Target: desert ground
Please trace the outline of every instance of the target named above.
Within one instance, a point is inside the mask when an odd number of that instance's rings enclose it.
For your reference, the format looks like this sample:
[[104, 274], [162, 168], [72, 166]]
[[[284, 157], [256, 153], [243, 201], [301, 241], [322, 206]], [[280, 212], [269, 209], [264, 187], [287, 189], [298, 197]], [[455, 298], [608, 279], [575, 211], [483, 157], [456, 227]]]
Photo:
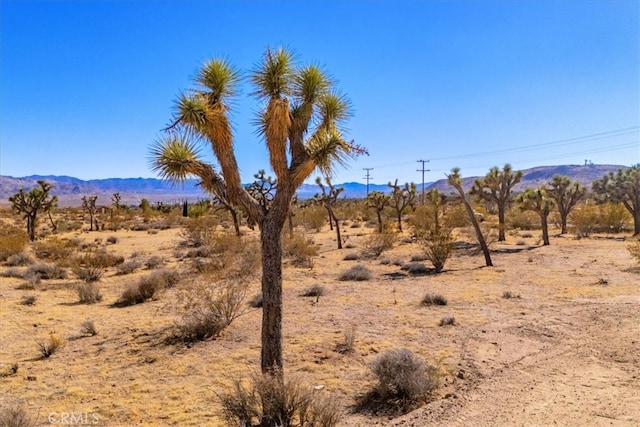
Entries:
[[[342, 227], [348, 248], [336, 250], [335, 233], [326, 226], [319, 232], [305, 232], [320, 248], [311, 265], [297, 267], [287, 262], [284, 268], [284, 352], [285, 376], [294, 376], [339, 403], [344, 413], [340, 426], [465, 426], [502, 425], [640, 426], [640, 267], [626, 249], [632, 240], [629, 234], [597, 235], [579, 239], [552, 231], [551, 246], [540, 246], [539, 231], [510, 231], [506, 242], [491, 244], [494, 267], [484, 267], [484, 258], [468, 249], [463, 235], [441, 274], [412, 275], [400, 268], [421, 253], [421, 247], [402, 233], [393, 247], [376, 259], [344, 260], [347, 254], [358, 254], [375, 227], [350, 228]], [[218, 395], [238, 378], [249, 378], [259, 370], [261, 309], [248, 307], [217, 339], [191, 343], [170, 340], [181, 314], [177, 295], [196, 278], [189, 272], [192, 259], [176, 256], [183, 237], [180, 227], [159, 230], [71, 231], [57, 237], [103, 244], [111, 236], [118, 242], [105, 247], [107, 251], [129, 258], [162, 257], [163, 267], [181, 271], [182, 281], [141, 304], [118, 308], [113, 305], [126, 287], [150, 272], [144, 268], [124, 276], [109, 268], [98, 283], [103, 299], [95, 304], [78, 304], [74, 278], [41, 281], [33, 290], [18, 289], [25, 279], [14, 277], [0, 277], [0, 402], [4, 405], [21, 404], [37, 425], [60, 424], [63, 413], [86, 414], [84, 421], [106, 426], [223, 426]], [[438, 369], [439, 384], [430, 402], [400, 417], [356, 412], [354, 403], [373, 386], [370, 364], [387, 349], [407, 348]], [[371, 281], [339, 281], [340, 273], [358, 263], [372, 271]], [[37, 345], [53, 333], [64, 339], [64, 346], [47, 358], [41, 357]], [[355, 331], [354, 351], [347, 353], [335, 351], [347, 331]], [[443, 295], [449, 303], [443, 306], [422, 306], [421, 301], [427, 293]], [[326, 292], [321, 297], [302, 297], [303, 291], [320, 284]], [[94, 337], [81, 333], [81, 324], [90, 318], [98, 331]], [[259, 275], [250, 279], [248, 297], [259, 292]], [[439, 326], [441, 318], [455, 317], [455, 325]], [[33, 306], [21, 303], [28, 294], [37, 297]], [[247, 240], [257, 233], [243, 228]]]

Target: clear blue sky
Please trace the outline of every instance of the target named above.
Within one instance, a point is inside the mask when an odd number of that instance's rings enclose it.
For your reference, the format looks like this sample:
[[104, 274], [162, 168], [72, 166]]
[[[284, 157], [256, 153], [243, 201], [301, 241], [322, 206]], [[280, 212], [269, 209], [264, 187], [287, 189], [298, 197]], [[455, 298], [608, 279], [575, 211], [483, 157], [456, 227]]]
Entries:
[[[490, 167], [511, 163], [517, 170], [539, 165], [598, 163], [629, 165], [640, 162], [640, 2], [636, 1], [193, 1], [1, 1], [0, 6], [0, 175], [22, 176], [34, 174], [70, 175], [84, 179], [115, 177], [152, 177], [147, 165], [148, 147], [170, 120], [172, 104], [179, 91], [191, 87], [190, 78], [204, 60], [222, 54], [243, 70], [251, 69], [267, 46], [287, 45], [298, 53], [302, 63], [318, 63], [334, 76], [354, 105], [355, 115], [349, 123], [349, 137], [368, 148], [371, 154], [338, 171], [335, 182], [363, 181], [365, 167], [372, 167], [373, 182], [382, 183], [393, 180], [420, 182], [417, 159], [429, 160], [426, 181], [441, 179], [452, 167], [459, 166], [463, 176], [484, 175]], [[234, 119], [237, 153], [243, 180], [248, 182], [257, 170], [268, 167], [266, 151], [251, 125], [257, 106], [247, 87], [235, 105]]]

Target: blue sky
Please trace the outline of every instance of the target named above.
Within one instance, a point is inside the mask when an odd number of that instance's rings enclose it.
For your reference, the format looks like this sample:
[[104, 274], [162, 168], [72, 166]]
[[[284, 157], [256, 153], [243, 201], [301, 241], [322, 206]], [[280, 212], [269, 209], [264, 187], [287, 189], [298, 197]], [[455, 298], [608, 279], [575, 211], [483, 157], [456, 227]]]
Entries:
[[[454, 166], [460, 167], [463, 176], [484, 175], [490, 167], [511, 163], [517, 170], [539, 165], [598, 163], [629, 165], [640, 162], [640, 1], [155, 1], [4, 1], [0, 2], [0, 175], [22, 176], [34, 174], [69, 175], [85, 179], [115, 177], [153, 177], [147, 165], [149, 146], [170, 120], [173, 101], [180, 90], [187, 89], [198, 66], [209, 57], [224, 56], [242, 70], [251, 70], [267, 46], [287, 45], [298, 53], [301, 63], [317, 63], [330, 73], [353, 103], [355, 115], [348, 125], [348, 137], [369, 148], [370, 154], [339, 170], [334, 182], [364, 181], [364, 168], [370, 168], [374, 183], [421, 181], [418, 159], [429, 160], [426, 181], [439, 179]], [[244, 182], [268, 164], [265, 148], [251, 125], [257, 106], [247, 86], [235, 104], [234, 120], [237, 154]]]

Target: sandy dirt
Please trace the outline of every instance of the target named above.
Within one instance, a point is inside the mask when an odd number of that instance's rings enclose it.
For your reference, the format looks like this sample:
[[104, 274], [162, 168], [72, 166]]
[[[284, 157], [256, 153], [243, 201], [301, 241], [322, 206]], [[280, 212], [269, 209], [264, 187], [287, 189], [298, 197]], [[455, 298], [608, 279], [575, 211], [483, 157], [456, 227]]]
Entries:
[[[494, 268], [483, 267], [483, 256], [472, 256], [465, 250], [456, 250], [442, 273], [410, 277], [395, 264], [404, 264], [421, 251], [417, 244], [400, 242], [377, 260], [344, 261], [345, 254], [359, 252], [370, 228], [346, 228], [347, 243], [354, 248], [335, 251], [335, 237], [329, 230], [309, 235], [322, 247], [312, 269], [285, 266], [284, 295], [285, 372], [338, 399], [346, 413], [341, 426], [509, 425], [640, 426], [640, 270], [625, 248], [630, 243], [616, 236], [582, 239], [553, 236], [549, 247], [537, 246], [538, 236], [510, 234], [507, 243], [493, 245]], [[0, 277], [0, 371], [17, 362], [18, 373], [0, 378], [1, 402], [21, 401], [41, 426], [50, 424], [48, 416], [69, 412], [95, 415], [102, 426], [150, 425], [179, 426], [223, 425], [216, 396], [236, 378], [247, 378], [259, 368], [261, 310], [253, 308], [235, 321], [219, 339], [190, 345], [166, 343], [179, 316], [174, 289], [165, 290], [152, 301], [126, 308], [111, 307], [124, 288], [149, 271], [120, 276], [109, 270], [100, 283], [104, 301], [94, 305], [77, 305], [73, 279], [43, 282], [35, 291], [16, 290], [22, 279]], [[439, 369], [440, 383], [432, 401], [408, 414], [393, 418], [353, 413], [354, 401], [373, 387], [370, 365], [385, 350], [406, 347]], [[128, 256], [136, 251], [141, 258], [160, 254], [166, 261], [165, 267], [187, 270], [188, 262], [174, 256], [180, 241], [179, 230], [171, 229], [152, 234], [132, 231], [84, 233], [79, 236], [88, 241], [115, 235], [119, 241], [107, 249]], [[47, 359], [39, 359], [36, 343], [53, 332], [66, 339], [65, 347]], [[340, 272], [357, 263], [370, 268], [374, 279], [363, 282], [337, 281]], [[335, 352], [346, 331], [357, 328], [354, 354]], [[446, 296], [447, 306], [420, 306], [420, 301], [427, 292]], [[307, 287], [318, 284], [326, 288], [326, 294], [318, 299], [299, 296]], [[95, 321], [98, 336], [81, 336], [79, 326], [86, 318]], [[35, 306], [20, 305], [20, 299], [32, 293], [38, 297]], [[439, 327], [441, 317], [455, 316], [456, 326]], [[252, 280], [249, 297], [259, 291], [259, 279]], [[520, 298], [503, 299], [506, 290]]]

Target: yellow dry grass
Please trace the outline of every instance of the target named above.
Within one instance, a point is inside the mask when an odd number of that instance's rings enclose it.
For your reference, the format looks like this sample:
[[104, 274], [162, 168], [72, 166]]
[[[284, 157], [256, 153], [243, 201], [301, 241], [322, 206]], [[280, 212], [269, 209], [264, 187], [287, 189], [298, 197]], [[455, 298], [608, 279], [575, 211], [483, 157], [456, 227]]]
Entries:
[[[623, 242], [612, 239], [577, 239], [556, 236], [549, 247], [534, 246], [535, 239], [509, 237], [508, 243], [494, 245], [494, 268], [483, 267], [483, 258], [456, 249], [440, 275], [406, 276], [396, 264], [383, 265], [377, 260], [343, 261], [345, 253], [360, 250], [369, 231], [347, 229], [344, 233], [356, 248], [337, 251], [334, 232], [326, 230], [312, 236], [322, 249], [311, 270], [284, 266], [284, 359], [286, 374], [301, 376], [310, 386], [323, 385], [322, 393], [335, 395], [347, 409], [373, 382], [368, 366], [378, 355], [388, 349], [406, 347], [438, 367], [443, 380], [435, 398], [440, 399], [457, 387], [452, 379], [467, 353], [469, 337], [489, 323], [506, 322], [535, 315], [541, 310], [586, 299], [611, 299], [640, 296], [639, 276]], [[236, 320], [219, 339], [188, 345], [165, 342], [180, 315], [175, 303], [176, 289], [164, 290], [150, 302], [125, 308], [111, 307], [125, 288], [147, 272], [142, 270], [130, 275], [118, 275], [110, 268], [99, 284], [104, 299], [95, 305], [78, 305], [72, 279], [42, 282], [34, 291], [17, 290], [20, 279], [0, 277], [0, 369], [17, 362], [18, 373], [0, 379], [3, 399], [20, 399], [44, 426], [50, 413], [95, 413], [105, 426], [145, 425], [154, 426], [183, 426], [222, 425], [216, 393], [228, 387], [234, 378], [248, 378], [260, 367], [260, 309], [253, 309]], [[175, 258], [180, 239], [178, 228], [152, 234], [142, 231], [99, 232], [68, 235], [90, 242], [96, 237], [117, 236], [118, 243], [107, 248], [128, 258], [136, 252], [141, 259], [158, 254], [166, 260], [166, 267], [187, 271], [188, 261]], [[65, 338], [66, 345], [48, 359], [39, 359], [36, 343], [52, 333]], [[339, 273], [358, 262], [365, 265], [374, 273], [372, 281], [339, 282]], [[421, 249], [413, 243], [400, 243], [382, 256], [405, 263]], [[342, 355], [334, 350], [352, 324], [357, 328], [355, 353]], [[424, 307], [419, 304], [426, 293], [441, 294], [449, 300], [448, 305]], [[328, 291], [322, 297], [300, 297], [301, 291], [318, 283]], [[93, 320], [99, 333], [95, 336], [81, 336], [81, 323], [87, 319]], [[350, 425], [368, 425], [367, 417], [353, 414], [344, 421]], [[21, 298], [28, 293], [38, 296], [35, 306], [20, 305]], [[455, 316], [457, 327], [439, 327], [441, 317]], [[259, 291], [259, 281], [250, 284], [249, 298]], [[504, 290], [522, 296], [518, 299], [502, 299]]]

